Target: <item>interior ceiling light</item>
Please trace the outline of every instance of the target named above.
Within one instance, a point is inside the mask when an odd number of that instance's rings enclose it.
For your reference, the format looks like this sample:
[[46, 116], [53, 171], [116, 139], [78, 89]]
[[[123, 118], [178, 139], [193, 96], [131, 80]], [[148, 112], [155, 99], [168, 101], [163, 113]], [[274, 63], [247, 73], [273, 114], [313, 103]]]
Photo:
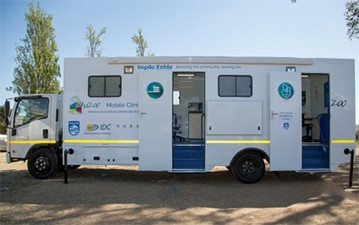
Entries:
[[177, 74], [177, 77], [193, 77], [196, 75], [193, 73], [181, 73]]

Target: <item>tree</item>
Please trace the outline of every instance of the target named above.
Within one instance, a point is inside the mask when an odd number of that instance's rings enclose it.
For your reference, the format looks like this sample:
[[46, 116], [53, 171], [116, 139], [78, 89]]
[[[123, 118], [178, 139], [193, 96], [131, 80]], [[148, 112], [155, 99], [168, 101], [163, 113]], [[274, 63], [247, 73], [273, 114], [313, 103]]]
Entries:
[[12, 82], [13, 86], [7, 88], [8, 91], [12, 91], [18, 95], [34, 93], [60, 93], [61, 91], [59, 82], [56, 78], [61, 77], [60, 70], [58, 63], [59, 57], [55, 54], [58, 51], [54, 32], [55, 30], [52, 25], [52, 16], [42, 11], [38, 2], [36, 10], [31, 2], [29, 5], [29, 12], [25, 14], [25, 19], [27, 22], [27, 28], [25, 38], [21, 39], [23, 46], [16, 46], [17, 55], [15, 59], [17, 66], [14, 70], [14, 79]]
[[90, 57], [93, 57], [98, 56], [96, 57], [101, 57], [102, 53], [102, 50], [99, 50], [99, 46], [101, 45], [101, 41], [100, 37], [104, 34], [106, 33], [106, 27], [102, 28], [102, 29], [99, 34], [95, 34], [97, 33], [90, 23], [87, 27], [86, 37], [89, 42], [89, 45], [87, 49], [88, 53], [86, 54]]
[[[147, 41], [145, 40], [143, 35], [142, 32], [143, 30], [140, 28], [139, 27], [137, 33], [136, 33], [132, 36], [132, 40], [137, 46], [136, 52], [137, 56], [141, 56], [141, 57], [145, 56], [145, 52], [148, 47]], [[154, 56], [154, 53], [148, 53], [148, 56]]]
[[347, 10], [345, 14], [345, 18], [347, 22], [346, 24], [347, 26], [347, 34], [349, 38], [349, 39], [356, 38], [358, 39], [359, 37], [359, 0], [355, 0], [357, 1], [351, 1], [346, 4], [346, 8]]

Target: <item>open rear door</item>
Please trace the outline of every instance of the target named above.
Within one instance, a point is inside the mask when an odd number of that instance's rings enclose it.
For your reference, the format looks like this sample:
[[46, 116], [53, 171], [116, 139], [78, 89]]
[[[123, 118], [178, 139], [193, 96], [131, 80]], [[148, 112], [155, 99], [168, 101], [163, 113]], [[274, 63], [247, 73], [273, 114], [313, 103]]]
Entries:
[[139, 80], [139, 150], [139, 170], [168, 171], [172, 170], [172, 74], [164, 74], [168, 71], [142, 71], [138, 74]]
[[297, 170], [301, 169], [302, 136], [301, 117], [301, 74], [294, 72], [277, 72], [273, 73], [270, 73], [269, 90], [270, 94], [270, 169], [272, 171]]

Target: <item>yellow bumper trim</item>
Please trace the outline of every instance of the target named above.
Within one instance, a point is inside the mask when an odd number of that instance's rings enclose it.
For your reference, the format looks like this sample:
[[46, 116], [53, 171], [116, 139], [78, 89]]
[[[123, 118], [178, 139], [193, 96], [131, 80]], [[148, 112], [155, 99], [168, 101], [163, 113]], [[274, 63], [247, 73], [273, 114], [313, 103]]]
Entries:
[[11, 144], [54, 144], [57, 142], [54, 140], [12, 140], [7, 143]]
[[354, 144], [355, 142], [355, 141], [351, 139], [349, 140], [350, 139], [346, 140], [342, 140], [338, 139], [339, 140], [331, 140], [331, 143], [334, 144]]

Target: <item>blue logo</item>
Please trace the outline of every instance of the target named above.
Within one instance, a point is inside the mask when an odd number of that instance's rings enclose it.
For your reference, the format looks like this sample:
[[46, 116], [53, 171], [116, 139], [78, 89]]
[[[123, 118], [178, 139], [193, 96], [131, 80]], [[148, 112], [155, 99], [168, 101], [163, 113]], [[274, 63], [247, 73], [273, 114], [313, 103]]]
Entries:
[[80, 130], [80, 122], [78, 121], [69, 121], [68, 124], [68, 133], [69, 131], [70, 135], [75, 136], [79, 134]]
[[290, 129], [289, 128], [289, 123], [283, 123], [283, 128], [286, 130]]
[[294, 94], [294, 89], [292, 85], [289, 83], [285, 82], [281, 84], [280, 84], [278, 88], [278, 92], [280, 96], [284, 99], [290, 99]]
[[164, 90], [162, 85], [160, 83], [156, 82], [153, 82], [148, 85], [146, 90], [148, 94], [151, 98], [156, 99], [160, 98], [163, 94]]

